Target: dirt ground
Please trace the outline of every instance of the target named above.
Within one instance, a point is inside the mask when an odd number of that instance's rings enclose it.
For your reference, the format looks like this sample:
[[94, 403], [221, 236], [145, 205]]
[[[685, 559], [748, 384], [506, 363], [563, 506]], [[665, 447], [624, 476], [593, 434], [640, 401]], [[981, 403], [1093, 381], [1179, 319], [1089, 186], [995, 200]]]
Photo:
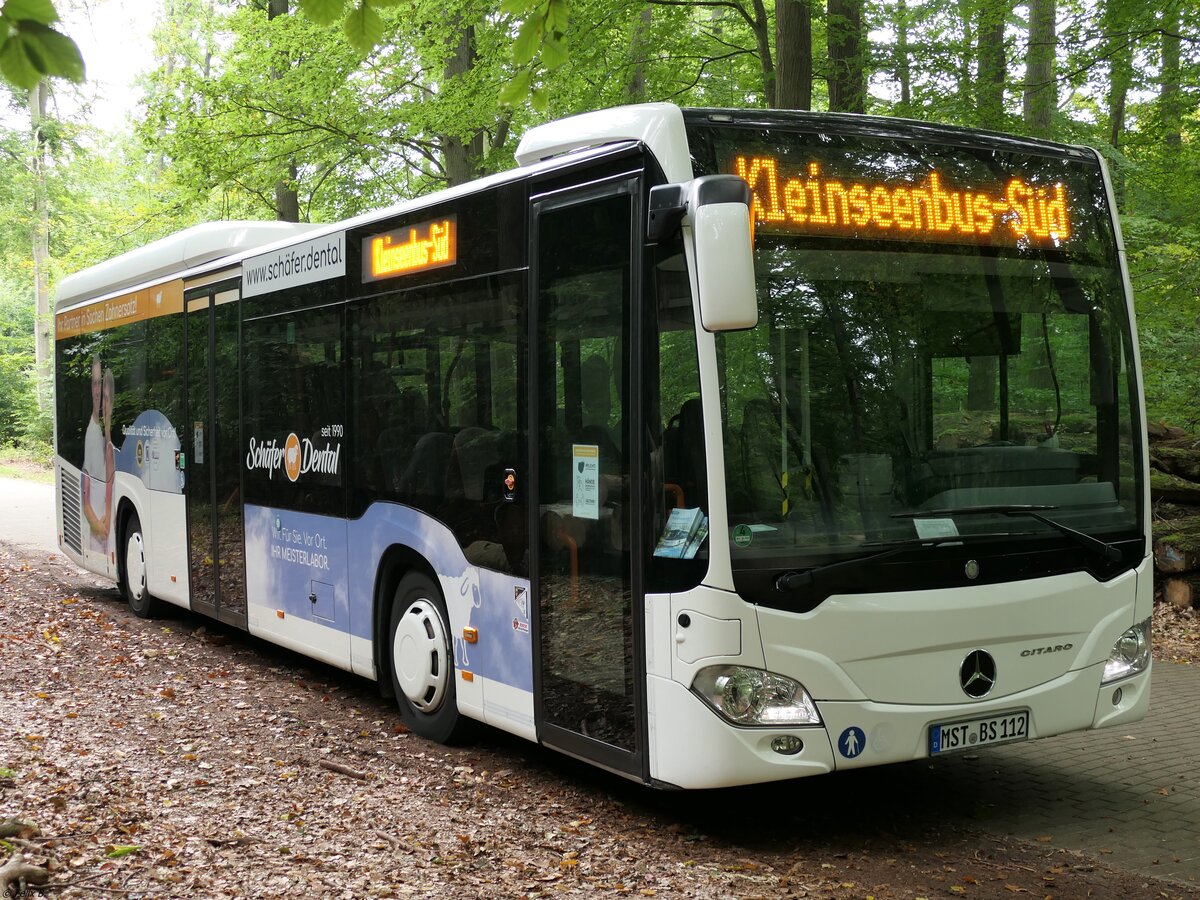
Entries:
[[[809, 809], [783, 808], [772, 787], [683, 794], [652, 791], [490, 730], [469, 748], [443, 748], [406, 733], [392, 706], [369, 684], [180, 610], [152, 622], [132, 618], [113, 588], [63, 562], [0, 545], [0, 824], [13, 818], [30, 826], [0, 845], [0, 861], [15, 850], [51, 871], [52, 897], [305, 898], [437, 897], [460, 898], [591, 896], [880, 898], [985, 897], [1187, 897], [1186, 889], [1109, 868], [1065, 852], [933, 822], [888, 800], [888, 774], [825, 777], [786, 795]], [[1161, 623], [1169, 658], [1197, 659], [1196, 621], [1178, 615]], [[869, 820], [851, 812], [871, 804]]]

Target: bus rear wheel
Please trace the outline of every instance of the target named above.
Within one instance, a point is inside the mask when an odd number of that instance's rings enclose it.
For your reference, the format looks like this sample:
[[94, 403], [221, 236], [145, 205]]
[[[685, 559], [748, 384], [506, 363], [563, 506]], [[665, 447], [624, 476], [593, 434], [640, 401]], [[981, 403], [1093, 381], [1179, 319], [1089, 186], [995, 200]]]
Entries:
[[144, 540], [139, 518], [135, 512], [130, 516], [124, 531], [124, 543], [123, 564], [120, 571], [120, 586], [130, 608], [138, 617], [149, 618], [156, 614], [158, 608], [156, 599], [151, 596], [147, 588]]
[[464, 739], [469, 729], [468, 720], [458, 714], [452, 644], [445, 604], [437, 587], [427, 576], [414, 572], [404, 576], [396, 590], [393, 600], [390, 623], [390, 663], [392, 684], [403, 720], [413, 733], [441, 743], [451, 743]]

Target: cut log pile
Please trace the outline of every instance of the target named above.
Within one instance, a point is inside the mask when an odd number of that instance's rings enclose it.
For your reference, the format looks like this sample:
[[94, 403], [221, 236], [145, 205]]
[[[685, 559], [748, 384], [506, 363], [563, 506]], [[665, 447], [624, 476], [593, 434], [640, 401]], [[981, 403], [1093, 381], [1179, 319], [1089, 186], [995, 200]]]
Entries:
[[1189, 434], [1182, 429], [1151, 422], [1148, 426], [1153, 511], [1154, 553], [1157, 583], [1163, 599], [1182, 609], [1200, 606], [1200, 436]]

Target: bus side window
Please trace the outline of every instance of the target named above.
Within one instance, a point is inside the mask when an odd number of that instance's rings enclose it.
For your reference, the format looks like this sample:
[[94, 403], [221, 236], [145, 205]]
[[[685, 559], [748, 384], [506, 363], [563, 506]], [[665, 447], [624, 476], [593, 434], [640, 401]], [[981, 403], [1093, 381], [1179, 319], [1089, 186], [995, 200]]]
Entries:
[[504, 470], [515, 466], [519, 393], [517, 389], [517, 348], [520, 342], [519, 276], [503, 279], [490, 276], [368, 298], [351, 309], [352, 343], [360, 357], [350, 369], [356, 373], [351, 409], [358, 410], [360, 502], [386, 501], [408, 505], [449, 525], [473, 564], [516, 573], [524, 564], [524, 518], [501, 508]]
[[677, 237], [653, 248], [653, 265], [647, 279], [646, 333], [653, 336], [646, 343], [647, 371], [657, 380], [646, 383], [649, 497], [653, 499], [646, 513], [648, 528], [647, 589], [654, 591], [683, 591], [698, 584], [707, 570], [707, 541], [702, 544], [691, 559], [655, 557], [656, 544], [664, 532], [672, 508], [708, 510], [706, 453], [693, 302], [683, 257], [682, 238]]

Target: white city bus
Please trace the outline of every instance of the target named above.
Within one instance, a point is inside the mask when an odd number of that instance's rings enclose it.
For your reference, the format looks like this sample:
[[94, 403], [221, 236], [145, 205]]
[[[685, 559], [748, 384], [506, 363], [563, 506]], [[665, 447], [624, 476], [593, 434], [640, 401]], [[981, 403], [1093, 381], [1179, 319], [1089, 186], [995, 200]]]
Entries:
[[114, 578], [139, 616], [165, 602], [195, 610], [379, 683], [416, 734], [451, 742], [482, 721], [648, 784], [700, 788], [791, 778], [1132, 722], [1149, 704], [1151, 587], [1144, 410], [1125, 257], [1105, 166], [1094, 150], [968, 130], [861, 116], [693, 109], [656, 104], [586, 114], [531, 130], [519, 146], [516, 170], [327, 227], [224, 222], [191, 229], [62, 280], [57, 293], [57, 467], [60, 546], [79, 565]]

